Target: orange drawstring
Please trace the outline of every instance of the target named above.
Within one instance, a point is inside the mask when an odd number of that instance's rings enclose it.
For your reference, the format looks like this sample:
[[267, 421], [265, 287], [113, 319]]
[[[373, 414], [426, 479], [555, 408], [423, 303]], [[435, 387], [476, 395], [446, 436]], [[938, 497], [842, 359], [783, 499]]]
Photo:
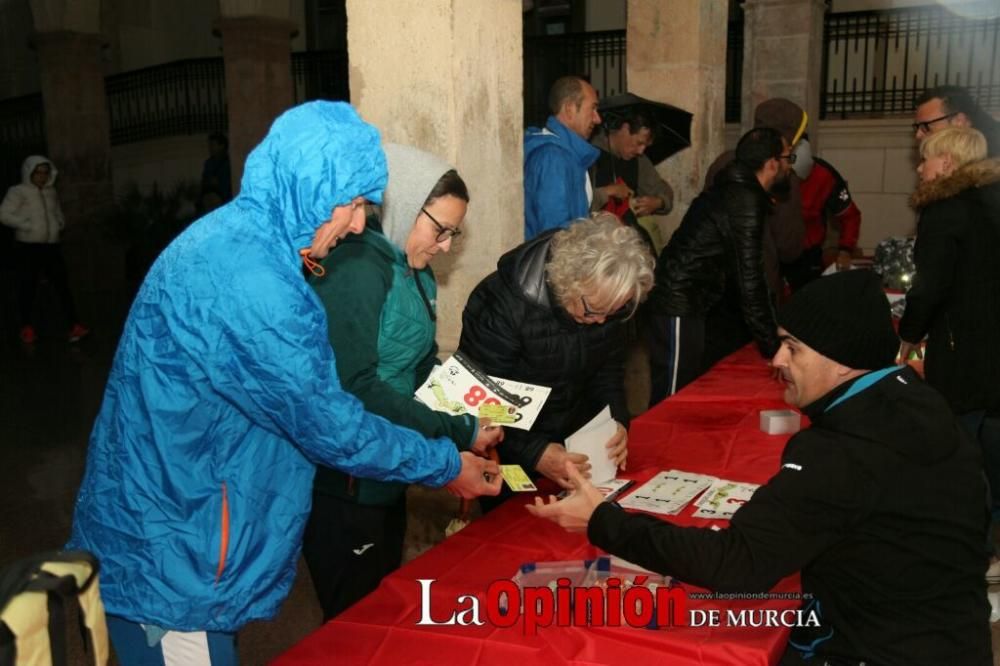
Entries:
[[316, 277], [323, 277], [325, 274], [325, 270], [323, 266], [310, 257], [310, 248], [305, 248], [298, 251], [306, 268]]

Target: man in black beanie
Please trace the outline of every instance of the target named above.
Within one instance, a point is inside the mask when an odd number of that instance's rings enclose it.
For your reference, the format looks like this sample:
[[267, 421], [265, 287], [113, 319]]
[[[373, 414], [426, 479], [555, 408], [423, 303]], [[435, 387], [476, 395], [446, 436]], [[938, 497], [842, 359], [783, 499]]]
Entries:
[[822, 626], [795, 627], [781, 664], [825, 664], [992, 665], [989, 613], [985, 583], [986, 491], [980, 458], [971, 441], [961, 432], [944, 398], [924, 383], [911, 368], [892, 365], [898, 344], [877, 275], [860, 269], [818, 279], [797, 292], [778, 316], [781, 345], [772, 362], [787, 383], [785, 400], [808, 415], [812, 425], [789, 439], [780, 469], [734, 516], [728, 530], [682, 528], [648, 515], [632, 515], [609, 503], [573, 469], [568, 471], [576, 491], [563, 501], [543, 505], [540, 499], [528, 510], [574, 531], [585, 531], [593, 544], [646, 568], [719, 592], [756, 592], [768, 590], [784, 577], [800, 570], [806, 609], [817, 612]]

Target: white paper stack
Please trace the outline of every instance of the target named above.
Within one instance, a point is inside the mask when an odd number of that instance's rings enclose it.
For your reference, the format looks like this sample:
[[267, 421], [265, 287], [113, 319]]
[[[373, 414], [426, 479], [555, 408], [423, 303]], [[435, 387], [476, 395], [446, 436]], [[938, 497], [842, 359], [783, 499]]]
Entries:
[[710, 487], [718, 479], [712, 476], [690, 473], [677, 470], [669, 470], [660, 473], [620, 502], [621, 507], [668, 515], [676, 515], [699, 494]]
[[718, 479], [711, 486], [694, 504], [699, 508], [693, 515], [698, 518], [721, 519], [730, 519], [741, 506], [749, 500], [759, 485]]
[[565, 448], [572, 453], [581, 453], [587, 455], [591, 466], [591, 480], [594, 484], [599, 485], [615, 478], [617, 471], [617, 466], [608, 456], [606, 445], [617, 431], [617, 423], [612, 417], [609, 406], [605, 406], [595, 417], [565, 440]]

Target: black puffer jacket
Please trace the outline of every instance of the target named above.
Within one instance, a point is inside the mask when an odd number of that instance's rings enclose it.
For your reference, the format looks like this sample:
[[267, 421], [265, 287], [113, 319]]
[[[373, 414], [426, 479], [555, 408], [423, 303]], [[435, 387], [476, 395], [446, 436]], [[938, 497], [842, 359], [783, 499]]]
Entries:
[[801, 570], [802, 591], [814, 598], [823, 627], [799, 627], [791, 633], [794, 643], [815, 648], [817, 665], [836, 654], [850, 663], [938, 666], [944, 664], [987, 666], [992, 663], [986, 594], [984, 541], [989, 518], [980, 452], [951, 413], [946, 401], [906, 366], [879, 378], [876, 373], [846, 382], [804, 409], [813, 424], [790, 439], [783, 453], [781, 469], [735, 514], [728, 529], [684, 528], [648, 515], [630, 515], [606, 502], [594, 511], [587, 530], [593, 544], [639, 565], [706, 588], [726, 592], [767, 591], [783, 577]]
[[620, 321], [610, 320], [603, 324], [578, 324], [558, 304], [546, 281], [545, 265], [553, 232], [548, 232], [502, 255], [497, 270], [479, 283], [470, 296], [464, 311], [459, 350], [490, 375], [551, 387], [551, 394], [530, 432], [507, 428], [504, 442], [498, 447], [502, 462], [518, 464], [531, 472], [549, 442], [561, 442], [608, 404], [615, 419], [627, 427], [629, 420], [623, 386], [624, 324]]
[[911, 205], [920, 211], [917, 240], [914, 250], [916, 275], [912, 288], [907, 292], [905, 313], [899, 328], [900, 338], [913, 344], [928, 335], [925, 366], [927, 382], [944, 394], [957, 414], [984, 409], [993, 415], [1000, 415], [1000, 350], [996, 347], [1000, 332], [1000, 160], [986, 160], [965, 166], [952, 174], [921, 185], [911, 199]]
[[667, 316], [704, 316], [721, 300], [726, 288], [727, 278], [738, 286], [743, 316], [762, 354], [770, 358], [778, 347], [773, 305], [764, 274], [762, 254], [762, 237], [765, 217], [770, 207], [770, 200], [751, 169], [738, 162], [732, 162], [718, 175], [712, 188], [695, 199], [660, 256], [656, 271], [656, 285], [650, 297], [650, 307], [655, 314]]

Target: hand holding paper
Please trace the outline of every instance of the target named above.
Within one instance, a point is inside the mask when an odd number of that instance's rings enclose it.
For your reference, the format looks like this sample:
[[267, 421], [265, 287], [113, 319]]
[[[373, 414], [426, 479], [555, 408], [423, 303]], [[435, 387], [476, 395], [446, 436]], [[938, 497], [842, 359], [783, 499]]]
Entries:
[[591, 463], [591, 477], [596, 484], [615, 478], [617, 473], [618, 459], [624, 460], [625, 448], [627, 444], [627, 434], [624, 434], [624, 428], [611, 417], [610, 409], [607, 405], [599, 414], [573, 434], [566, 438], [566, 448], [569, 452], [586, 455]]

